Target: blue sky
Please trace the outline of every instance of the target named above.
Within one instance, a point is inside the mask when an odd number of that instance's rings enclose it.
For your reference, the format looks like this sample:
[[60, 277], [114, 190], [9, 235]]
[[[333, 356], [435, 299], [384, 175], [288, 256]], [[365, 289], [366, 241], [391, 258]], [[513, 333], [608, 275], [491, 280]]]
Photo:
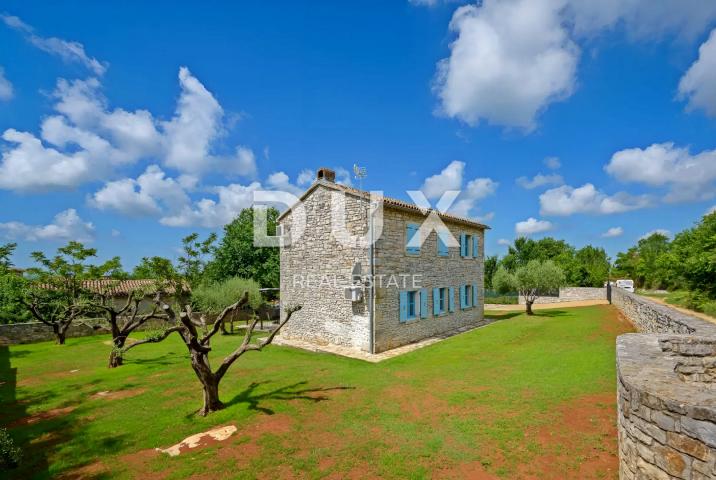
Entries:
[[51, 251], [73, 237], [97, 246], [102, 258], [120, 254], [128, 269], [145, 255], [175, 256], [180, 238], [188, 233], [214, 231], [249, 201], [251, 191], [259, 188], [301, 191], [310, 172], [321, 165], [350, 170], [354, 162], [368, 168], [365, 187], [407, 200], [406, 190], [423, 189], [434, 202], [443, 189], [462, 189], [455, 211], [488, 222], [487, 254], [503, 254], [516, 235], [553, 236], [577, 245], [598, 244], [614, 255], [654, 229], [676, 232], [689, 226], [716, 204], [716, 39], [716, 2], [678, 1], [590, 2], [578, 0], [495, 0], [478, 3], [405, 0], [386, 2], [249, 2], [203, 5], [186, 2], [68, 2], [46, 4], [40, 9], [19, 1], [4, 2], [0, 27], [0, 241], [18, 241], [15, 263], [26, 267], [30, 250]]

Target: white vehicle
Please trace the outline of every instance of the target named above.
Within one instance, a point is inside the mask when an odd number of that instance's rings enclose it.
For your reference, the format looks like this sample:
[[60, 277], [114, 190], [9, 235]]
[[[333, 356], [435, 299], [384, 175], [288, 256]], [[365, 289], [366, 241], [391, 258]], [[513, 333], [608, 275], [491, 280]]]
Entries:
[[629, 279], [621, 279], [616, 281], [616, 286], [625, 290], [629, 292], [634, 292], [634, 284], [633, 280]]

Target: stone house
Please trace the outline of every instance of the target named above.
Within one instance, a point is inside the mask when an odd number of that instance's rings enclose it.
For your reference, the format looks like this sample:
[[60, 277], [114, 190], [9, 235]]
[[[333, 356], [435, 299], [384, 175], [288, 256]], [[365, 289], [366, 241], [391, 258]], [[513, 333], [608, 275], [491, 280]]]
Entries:
[[[469, 219], [422, 208], [400, 200], [384, 197], [372, 202], [369, 193], [335, 183], [335, 172], [321, 168], [314, 182], [300, 198], [300, 202], [279, 217], [279, 230], [284, 240], [281, 250], [280, 283], [282, 306], [300, 304], [304, 307], [281, 331], [280, 338], [288, 344], [293, 339], [320, 345], [337, 345], [371, 353], [378, 353], [430, 337], [440, 336], [486, 323], [484, 316], [484, 236], [487, 226]], [[439, 218], [441, 226], [429, 231], [420, 227], [431, 218]], [[345, 237], [361, 237], [375, 242], [346, 241]], [[344, 214], [344, 220], [339, 222], [331, 220]], [[297, 233], [299, 223], [303, 225], [303, 234]], [[301, 214], [296, 213], [298, 204], [302, 206]]]

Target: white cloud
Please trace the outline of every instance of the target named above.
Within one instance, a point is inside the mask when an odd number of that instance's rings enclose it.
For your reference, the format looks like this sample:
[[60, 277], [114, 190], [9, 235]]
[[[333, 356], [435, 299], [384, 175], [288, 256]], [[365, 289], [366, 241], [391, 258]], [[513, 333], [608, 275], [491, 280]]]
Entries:
[[83, 221], [74, 209], [69, 209], [57, 214], [49, 225], [30, 225], [19, 222], [0, 223], [0, 234], [9, 239], [15, 239], [29, 241], [38, 241], [42, 240], [53, 241], [68, 241], [73, 240], [83, 242], [93, 241], [95, 228], [92, 223]]
[[197, 173], [207, 168], [207, 160], [210, 156], [210, 144], [221, 134], [223, 110], [212, 94], [191, 73], [186, 67], [181, 67], [179, 71], [179, 80], [181, 88], [181, 92], [174, 118], [168, 122], [164, 122], [163, 127], [166, 134], [166, 165], [184, 172]]
[[543, 161], [544, 165], [548, 168], [552, 170], [560, 169], [561, 165], [561, 160], [557, 157], [552, 156], [550, 157], [546, 157]]
[[288, 175], [281, 171], [273, 173], [268, 177], [266, 182], [269, 187], [275, 190], [283, 191], [291, 193], [297, 196], [299, 196], [303, 193], [304, 189], [295, 185], [291, 184]]
[[518, 236], [528, 236], [532, 234], [544, 232], [551, 230], [553, 228], [553, 224], [551, 222], [544, 220], [538, 220], [532, 217], [531, 217], [524, 221], [517, 222], [515, 226], [515, 231]]
[[656, 229], [646, 233], [640, 237], [640, 240], [646, 239], [655, 234], [661, 235], [671, 239], [672, 235], [671, 231], [670, 231], [666, 229]]
[[705, 215], [708, 215], [713, 213], [716, 212], [716, 205], [715, 205], [711, 207], [706, 211]]
[[409, 4], [410, 3], [417, 6], [435, 7], [439, 2], [439, 0], [409, 0]]
[[471, 125], [476, 125], [482, 119], [496, 125], [534, 129], [536, 117], [548, 104], [569, 97], [574, 89], [579, 49], [569, 36], [560, 17], [563, 0], [486, 0], [480, 5], [466, 5], [456, 9], [449, 27], [458, 36], [450, 46], [450, 57], [439, 62], [435, 82], [435, 90], [441, 102], [441, 112], [448, 116], [457, 118]]
[[93, 195], [89, 202], [91, 206], [104, 210], [113, 210], [132, 217], [149, 216], [157, 216], [165, 212], [176, 212], [180, 211], [190, 204], [190, 200], [181, 185], [175, 180], [166, 176], [159, 166], [151, 165], [136, 180], [130, 179], [125, 179], [109, 182], [101, 189]]
[[614, 214], [644, 208], [651, 204], [650, 198], [646, 196], [632, 196], [622, 192], [610, 196], [598, 190], [592, 184], [588, 183], [580, 187], [576, 188], [566, 185], [549, 190], [540, 195], [540, 213], [544, 215], [565, 216], [581, 213], [590, 214]]
[[548, 185], [560, 185], [564, 183], [562, 176], [557, 174], [552, 174], [544, 175], [540, 173], [531, 179], [524, 176], [520, 177], [516, 179], [516, 183], [523, 188], [528, 189], [532, 189]]
[[14, 95], [12, 83], [5, 77], [4, 69], [0, 66], [0, 101], [7, 101], [11, 99]]
[[463, 189], [464, 171], [465, 163], [460, 161], [452, 161], [449, 165], [444, 168], [440, 173], [427, 178], [423, 183], [421, 190], [428, 199], [439, 199], [446, 191], [461, 191], [456, 200], [449, 209], [452, 214], [463, 216], [469, 216], [478, 201], [490, 195], [494, 194], [499, 184], [489, 178], [476, 178], [467, 182]]
[[[476, 4], [458, 7], [448, 27], [457, 35], [450, 47], [450, 56], [438, 63], [434, 88], [440, 102], [438, 112], [463, 121], [473, 126], [484, 120], [492, 124], [529, 130], [534, 129], [538, 115], [551, 104], [569, 97], [575, 88], [580, 49], [577, 44], [610, 29], [623, 28], [629, 38], [637, 41], [658, 39], [666, 35], [682, 39], [692, 39], [716, 20], [716, 2], [699, 0], [600, 0], [485, 0]], [[702, 97], [691, 97], [694, 104], [704, 97], [712, 98], [713, 82], [707, 86], [705, 82], [714, 77], [712, 72], [705, 74], [705, 67], [693, 75]]]
[[611, 227], [605, 232], [601, 235], [604, 238], [611, 238], [618, 237], [622, 235], [623, 235], [624, 231], [622, 227]]
[[699, 57], [697, 61], [693, 63], [689, 69], [681, 79], [679, 85], [679, 94], [681, 98], [688, 100], [688, 107], [692, 109], [702, 109], [710, 116], [716, 116], [716, 28], [711, 33], [709, 39], [700, 46], [699, 51]]
[[0, 15], [0, 19], [8, 26], [22, 33], [26, 40], [39, 49], [46, 52], [59, 57], [64, 61], [68, 63], [77, 63], [81, 64], [97, 75], [103, 75], [107, 68], [106, 62], [102, 62], [93, 57], [89, 56], [85, 51], [84, 47], [80, 42], [70, 41], [54, 37], [44, 37], [37, 35], [32, 27], [24, 22], [16, 16]]
[[73, 187], [87, 181], [98, 178], [106, 172], [102, 165], [93, 165], [89, 160], [87, 153], [83, 151], [70, 154], [64, 154], [53, 148], [47, 148], [43, 146], [41, 141], [32, 134], [11, 129], [7, 129], [2, 135], [3, 140], [14, 145], [12, 148], [3, 152], [0, 164], [0, 188], [21, 191], [34, 191]]
[[314, 181], [315, 177], [315, 172], [310, 169], [303, 169], [299, 174], [297, 180], [297, 184], [300, 186], [308, 186]]
[[513, 243], [511, 241], [507, 239], [501, 238], [502, 239], [498, 239], [497, 244], [503, 246], [509, 246]]
[[703, 31], [716, 16], [716, 3], [702, 0], [661, 0], [656, 2], [651, 0], [567, 0], [565, 14], [573, 23], [576, 35], [594, 35], [603, 30], [622, 25], [630, 37], [637, 40], [653, 38], [666, 34], [677, 34], [681, 37], [692, 37]]
[[439, 199], [447, 190], [460, 190], [462, 185], [465, 163], [460, 161], [453, 161], [438, 174], [428, 177], [424, 182], [421, 190], [428, 199]]
[[336, 177], [336, 183], [344, 185], [349, 187], [353, 186], [351, 173], [346, 169], [342, 167], [335, 167]]
[[695, 155], [691, 155], [687, 148], [678, 148], [672, 143], [652, 144], [645, 149], [633, 148], [619, 151], [614, 154], [605, 169], [609, 174], [622, 182], [629, 182], [640, 183], [652, 186], [667, 186], [670, 190], [664, 199], [668, 202], [697, 201], [712, 198], [716, 193], [716, 188], [713, 184], [716, 180], [716, 150], [704, 151]]
[[112, 237], [116, 238], [121, 237], [121, 233], [120, 231], [116, 229], [112, 229], [110, 233]]
[[214, 228], [222, 226], [233, 220], [243, 209], [251, 206], [253, 202], [253, 192], [262, 188], [259, 182], [253, 182], [249, 185], [232, 184], [225, 186], [215, 187], [214, 191], [218, 196], [218, 201], [211, 199], [205, 198], [186, 206], [179, 212], [162, 217], [159, 222], [168, 226], [184, 227], [189, 226], [199, 226], [209, 228]]
[[196, 184], [201, 174], [209, 171], [232, 175], [255, 177], [257, 170], [255, 154], [249, 147], [238, 145], [234, 155], [222, 156], [212, 155], [213, 145], [223, 131], [221, 120], [223, 111], [214, 98], [186, 68], [182, 67], [179, 74], [182, 89], [175, 116], [168, 122], [159, 122], [146, 110], [127, 111], [120, 108], [111, 109], [101, 91], [101, 84], [96, 78], [68, 81], [60, 78], [53, 93], [55, 113], [42, 120], [40, 139], [32, 134], [9, 129], [1, 136], [5, 141], [16, 145], [2, 152], [0, 188], [15, 190], [46, 190], [54, 188], [73, 188], [85, 182], [105, 178], [119, 167], [132, 164], [143, 159], [159, 160], [165, 165], [179, 170], [181, 183], [187, 189], [186, 180]]

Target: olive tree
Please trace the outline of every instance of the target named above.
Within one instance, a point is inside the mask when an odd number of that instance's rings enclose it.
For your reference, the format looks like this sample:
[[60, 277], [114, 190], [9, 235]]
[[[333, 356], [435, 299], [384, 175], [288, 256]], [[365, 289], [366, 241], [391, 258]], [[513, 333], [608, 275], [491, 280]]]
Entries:
[[493, 278], [493, 286], [500, 292], [516, 291], [525, 299], [526, 311], [527, 315], [533, 315], [532, 306], [538, 296], [542, 293], [555, 290], [564, 285], [565, 281], [565, 276], [563, 270], [550, 260], [542, 261], [536, 260], [532, 260], [523, 266], [517, 267], [514, 273], [508, 271], [503, 265], [498, 269]]

